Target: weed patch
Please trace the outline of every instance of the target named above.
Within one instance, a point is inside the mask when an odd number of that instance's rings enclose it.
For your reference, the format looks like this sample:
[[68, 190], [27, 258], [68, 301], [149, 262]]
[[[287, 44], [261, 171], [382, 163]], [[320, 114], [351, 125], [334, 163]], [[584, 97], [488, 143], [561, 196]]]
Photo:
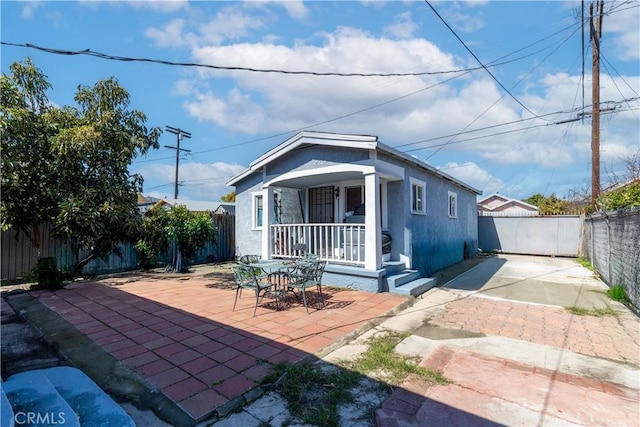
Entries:
[[[388, 331], [367, 341], [369, 347], [361, 356], [352, 361], [343, 361], [327, 370], [316, 364], [296, 364], [280, 363], [275, 365], [271, 374], [265, 379], [263, 383], [274, 383], [278, 392], [286, 400], [290, 414], [305, 423], [317, 426], [336, 427], [341, 425], [339, 410], [341, 406], [349, 404], [360, 406], [367, 403], [357, 401], [360, 396], [354, 396], [353, 390], [360, 390], [355, 393], [363, 393], [362, 386], [365, 383], [396, 386], [402, 383], [409, 375], [413, 375], [425, 381], [435, 384], [446, 384], [452, 382], [439, 371], [425, 369], [418, 366], [419, 359], [395, 353], [395, 346], [408, 335]], [[369, 384], [367, 390], [373, 390]]]
[[615, 285], [608, 289], [606, 293], [608, 297], [615, 301], [622, 302], [620, 303], [628, 304], [630, 301], [626, 293], [624, 286], [620, 284]]
[[565, 307], [565, 309], [575, 315], [584, 316], [604, 317], [605, 316], [615, 315], [615, 311], [609, 307], [605, 308], [600, 308], [588, 309], [580, 307], [574, 306]]
[[594, 271], [594, 268], [590, 261], [582, 257], [579, 257], [575, 260], [584, 267], [592, 271]]
[[274, 366], [272, 374], [266, 378], [265, 382], [273, 382], [280, 378], [278, 392], [287, 400], [288, 408], [292, 415], [300, 419], [305, 423], [318, 426], [337, 427], [341, 424], [338, 409], [339, 404], [350, 403], [353, 399], [351, 389], [357, 386], [361, 378], [360, 374], [343, 370], [337, 370], [333, 372], [324, 372], [318, 366], [306, 364], [294, 365], [282, 363]]
[[366, 376], [373, 376], [394, 386], [398, 385], [410, 375], [414, 375], [423, 380], [436, 384], [446, 384], [451, 382], [440, 371], [430, 370], [418, 366], [419, 359], [412, 357], [398, 354], [394, 350], [397, 344], [409, 335], [408, 333], [403, 334], [389, 331], [384, 334], [371, 338], [367, 342], [369, 349], [358, 358], [353, 361], [348, 362], [344, 362], [345, 366], [354, 371]]

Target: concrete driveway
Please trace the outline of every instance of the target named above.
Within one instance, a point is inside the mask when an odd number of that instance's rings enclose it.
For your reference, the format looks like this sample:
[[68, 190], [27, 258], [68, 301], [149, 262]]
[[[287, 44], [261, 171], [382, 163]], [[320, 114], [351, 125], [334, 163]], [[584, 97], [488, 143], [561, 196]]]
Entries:
[[580, 265], [574, 259], [533, 256], [511, 255], [504, 255], [489, 259], [446, 284], [444, 288], [454, 290], [465, 291], [482, 296], [499, 298], [509, 300], [566, 307], [577, 306], [585, 308], [606, 308], [609, 300], [602, 295], [609, 287], [594, 276], [593, 272]]
[[[638, 317], [622, 304], [609, 300], [604, 293], [608, 287], [573, 259], [501, 255], [486, 261], [450, 282], [423, 295], [418, 303], [379, 325], [378, 331], [388, 329], [413, 333], [395, 349], [400, 353], [420, 357], [422, 367], [440, 370], [452, 384], [431, 386], [409, 377], [376, 412], [379, 426], [416, 425], [520, 425], [589, 425], [636, 426], [640, 419], [640, 325]], [[564, 307], [579, 307], [589, 310], [608, 308], [602, 316], [573, 314]]]

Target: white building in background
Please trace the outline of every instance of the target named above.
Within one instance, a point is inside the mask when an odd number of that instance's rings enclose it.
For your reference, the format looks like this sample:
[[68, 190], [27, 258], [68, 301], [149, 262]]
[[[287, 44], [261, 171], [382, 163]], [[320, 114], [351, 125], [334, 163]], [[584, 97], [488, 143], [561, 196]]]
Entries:
[[539, 208], [535, 206], [517, 199], [508, 198], [497, 193], [495, 193], [478, 201], [478, 214], [481, 216], [533, 216], [539, 215]]

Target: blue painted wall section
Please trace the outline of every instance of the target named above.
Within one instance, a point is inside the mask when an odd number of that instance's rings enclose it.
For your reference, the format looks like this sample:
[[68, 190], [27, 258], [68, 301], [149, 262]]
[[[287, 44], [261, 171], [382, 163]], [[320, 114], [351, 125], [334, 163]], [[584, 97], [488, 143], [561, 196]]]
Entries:
[[[431, 276], [437, 271], [461, 261], [466, 257], [472, 257], [476, 255], [478, 246], [477, 237], [477, 223], [476, 194], [471, 191], [452, 182], [417, 168], [407, 169], [403, 194], [408, 195], [405, 205], [405, 223], [411, 234], [412, 260], [412, 268], [419, 270], [423, 276]], [[425, 182], [426, 190], [425, 201], [426, 211], [425, 215], [411, 213], [410, 202], [411, 187], [410, 176]], [[457, 217], [453, 218], [449, 217], [449, 190], [457, 195]]]

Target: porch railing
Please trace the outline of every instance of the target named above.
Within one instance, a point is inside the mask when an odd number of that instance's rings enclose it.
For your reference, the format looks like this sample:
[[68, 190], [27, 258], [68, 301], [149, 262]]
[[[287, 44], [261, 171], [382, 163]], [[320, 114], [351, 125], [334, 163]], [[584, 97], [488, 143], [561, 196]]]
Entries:
[[365, 259], [365, 226], [361, 224], [333, 224], [320, 223], [316, 224], [277, 224], [271, 225], [271, 229], [273, 238], [271, 251], [273, 258], [296, 258], [306, 253], [316, 255], [322, 260], [364, 265]]

